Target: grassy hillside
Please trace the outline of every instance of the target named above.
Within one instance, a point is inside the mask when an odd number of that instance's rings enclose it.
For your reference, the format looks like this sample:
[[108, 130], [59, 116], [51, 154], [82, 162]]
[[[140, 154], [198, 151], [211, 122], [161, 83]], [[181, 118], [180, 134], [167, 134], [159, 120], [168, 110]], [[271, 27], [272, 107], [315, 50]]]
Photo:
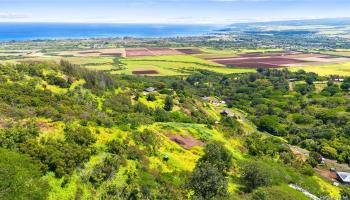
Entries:
[[[341, 188], [333, 186], [331, 182], [314, 172], [308, 161], [301, 160], [286, 146], [287, 140], [265, 133], [251, 121], [252, 111], [241, 106], [238, 101], [219, 102], [224, 99], [219, 93], [227, 95], [227, 91], [216, 89], [223, 83], [228, 89], [232, 86], [230, 81], [244, 81], [248, 75], [226, 75], [200, 71], [188, 77], [138, 77], [123, 75], [111, 75], [107, 73], [87, 70], [62, 60], [60, 64], [46, 63], [36, 63], [12, 65], [0, 65], [0, 138], [1, 156], [12, 154], [22, 157], [30, 170], [22, 169], [26, 166], [13, 160], [0, 162], [9, 171], [14, 165], [22, 173], [6, 174], [0, 180], [0, 187], [2, 191], [10, 178], [17, 181], [15, 185], [8, 188], [10, 196], [0, 193], [0, 199], [22, 198], [30, 199], [35, 195], [36, 199], [205, 199], [308, 199], [305, 195], [289, 187], [289, 183], [295, 184], [320, 197], [339, 198]], [[166, 57], [136, 58], [123, 61], [132, 65], [152, 63], [159, 64], [165, 62], [170, 67], [173, 59], [179, 62], [205, 68], [221, 68], [198, 59], [185, 56]], [[38, 180], [29, 188], [25, 183], [27, 179]], [[226, 116], [219, 114], [225, 108], [234, 116]], [[143, 92], [146, 87], [155, 87], [155, 92]], [[268, 78], [262, 76], [258, 78], [262, 85]], [[202, 99], [203, 95], [210, 96], [210, 101]], [[4, 164], [11, 161], [11, 165]]]

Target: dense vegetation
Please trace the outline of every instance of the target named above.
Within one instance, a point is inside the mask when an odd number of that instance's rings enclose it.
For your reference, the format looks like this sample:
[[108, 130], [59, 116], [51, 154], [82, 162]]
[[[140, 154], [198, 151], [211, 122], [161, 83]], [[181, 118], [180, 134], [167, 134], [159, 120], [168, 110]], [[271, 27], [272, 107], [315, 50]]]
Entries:
[[349, 154], [350, 150], [349, 141], [349, 126], [350, 110], [349, 87], [350, 79], [346, 78], [343, 83], [335, 82], [336, 78], [332, 78], [319, 77], [317, 74], [300, 71], [293, 73], [286, 70], [277, 70], [259, 69], [258, 73], [254, 74], [234, 76], [208, 75], [195, 75], [188, 78], [193, 87], [198, 89], [198, 94], [210, 96], [212, 95], [217, 96], [226, 101], [229, 107], [233, 107], [238, 108], [248, 113], [249, 117], [256, 125], [259, 131], [266, 132], [276, 136], [281, 136], [287, 139], [290, 144], [299, 146], [308, 150], [317, 152], [326, 158], [337, 159], [339, 162], [350, 163]]
[[[307, 199], [303, 194], [288, 187], [288, 183], [294, 183], [321, 197], [340, 197], [339, 189], [317, 176], [312, 168], [318, 164], [320, 155], [343, 162], [349, 163], [349, 105], [348, 93], [350, 80], [346, 79], [344, 83], [335, 83], [330, 79], [301, 71], [294, 73], [284, 70], [260, 70], [256, 73], [247, 74], [225, 75], [202, 71], [186, 77], [138, 77], [122, 75], [111, 75], [100, 72], [90, 71], [65, 61], [58, 63], [26, 63], [15, 65], [0, 65], [0, 152], [1, 156], [0, 167], [0, 199], [7, 199], [283, 199]], [[204, 95], [227, 101], [223, 108], [246, 113], [248, 119], [220, 115], [222, 107], [216, 107], [203, 100]], [[287, 143], [313, 151], [309, 159], [305, 162], [293, 154]], [[154, 92], [143, 92], [146, 87], [157, 88]], [[324, 80], [324, 85], [320, 88], [316, 83]], [[250, 124], [249, 119], [256, 125], [257, 130]]]

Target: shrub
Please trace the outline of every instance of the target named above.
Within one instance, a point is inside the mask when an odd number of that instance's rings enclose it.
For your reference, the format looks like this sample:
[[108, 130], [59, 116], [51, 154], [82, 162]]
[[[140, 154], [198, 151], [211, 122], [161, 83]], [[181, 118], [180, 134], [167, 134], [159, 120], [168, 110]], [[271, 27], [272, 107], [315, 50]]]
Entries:
[[197, 166], [194, 170], [190, 179], [189, 186], [189, 188], [193, 190], [194, 192], [194, 196], [200, 197], [204, 199], [212, 199], [213, 197], [220, 196], [225, 196], [227, 193], [227, 181], [222, 173], [215, 167], [211, 164], [207, 162], [204, 162]]
[[251, 191], [259, 187], [263, 186], [267, 186], [271, 185], [271, 179], [272, 177], [270, 172], [269, 171], [270, 169], [266, 167], [263, 163], [256, 161], [252, 161], [244, 164], [244, 165], [241, 172], [241, 180], [244, 185], [245, 185], [247, 191]]

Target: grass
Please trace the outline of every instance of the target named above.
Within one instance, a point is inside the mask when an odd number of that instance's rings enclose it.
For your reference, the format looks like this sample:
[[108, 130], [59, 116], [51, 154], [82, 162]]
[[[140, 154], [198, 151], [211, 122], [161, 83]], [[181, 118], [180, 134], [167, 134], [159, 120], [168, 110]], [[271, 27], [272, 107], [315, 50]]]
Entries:
[[350, 76], [350, 62], [344, 62], [346, 63], [334, 64], [325, 65], [315, 66], [299, 66], [289, 67], [288, 69], [292, 71], [304, 70], [307, 72], [313, 72], [318, 74], [321, 76], [337, 75], [346, 76]]
[[209, 61], [203, 59], [188, 55], [174, 55], [170, 56], [151, 56], [135, 58], [126, 58], [121, 61], [125, 64], [126, 69], [112, 72], [112, 73], [117, 74], [132, 74], [132, 71], [137, 70], [155, 70], [159, 72], [159, 75], [167, 76], [178, 75], [186, 75], [193, 71], [200, 69], [205, 70], [213, 71], [214, 72], [227, 74], [232, 73], [243, 73], [254, 72], [256, 69], [248, 69], [228, 68], [222, 65]]

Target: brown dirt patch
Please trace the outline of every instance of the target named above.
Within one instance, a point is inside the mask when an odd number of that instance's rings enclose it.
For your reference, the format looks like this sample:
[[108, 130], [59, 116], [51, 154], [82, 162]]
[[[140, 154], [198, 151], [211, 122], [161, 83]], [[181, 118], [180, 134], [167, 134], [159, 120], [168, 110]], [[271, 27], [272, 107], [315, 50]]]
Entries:
[[182, 54], [182, 53], [173, 49], [167, 48], [149, 48], [147, 49], [153, 53], [151, 54], [157, 55], [155, 56], [166, 55], [177, 55]]
[[135, 57], [150, 56], [154, 55], [153, 53], [146, 48], [141, 48], [137, 49], [126, 49], [126, 57]]
[[233, 67], [254, 68], [273, 68], [294, 66], [298, 66], [306, 63], [311, 66], [318, 65], [334, 63], [340, 63], [345, 62], [350, 60], [350, 58], [329, 56], [320, 54], [306, 53], [290, 51], [280, 51], [282, 52], [260, 53], [249, 53], [241, 54], [238, 56], [227, 57], [215, 58], [207, 58], [207, 59], [217, 63]]
[[122, 53], [103, 53], [99, 54], [102, 56], [109, 57], [111, 56], [112, 57], [121, 57], [122, 55]]
[[174, 49], [177, 51], [182, 53], [183, 54], [191, 55], [194, 54], [199, 54], [203, 53], [201, 50], [197, 49]]
[[46, 132], [50, 132], [55, 130], [55, 129], [54, 125], [50, 124], [46, 122], [37, 122], [37, 126], [39, 127], [40, 131]]
[[225, 65], [234, 67], [255, 68], [274, 68], [284, 66], [290, 64], [292, 64], [305, 63], [306, 61], [294, 59], [279, 57], [268, 57], [264, 58], [260, 57], [259, 58], [255, 57], [244, 58], [240, 57], [234, 57], [236, 58], [231, 58], [213, 59], [211, 60], [217, 63]]
[[284, 51], [278, 51], [274, 52], [260, 53], [259, 52], [247, 53], [241, 54], [238, 56], [243, 57], [249, 57], [247, 58], [252, 57], [277, 57], [291, 55], [296, 55], [301, 54], [300, 52]]
[[131, 74], [138, 75], [148, 75], [159, 74], [159, 72], [155, 70], [136, 70], [131, 72], [133, 73]]
[[176, 134], [169, 133], [168, 135], [167, 133], [167, 137], [171, 140], [175, 142], [181, 146], [185, 149], [188, 150], [195, 146], [204, 146], [204, 142], [198, 140], [192, 136], [191, 135], [183, 136]]
[[102, 52], [98, 51], [80, 51], [82, 52], [78, 52], [78, 54], [84, 54], [82, 55], [87, 54], [98, 54]]
[[337, 177], [336, 172], [331, 172], [330, 170], [324, 169], [315, 168], [315, 171], [321, 176], [329, 180], [334, 181], [336, 178], [337, 180]]

